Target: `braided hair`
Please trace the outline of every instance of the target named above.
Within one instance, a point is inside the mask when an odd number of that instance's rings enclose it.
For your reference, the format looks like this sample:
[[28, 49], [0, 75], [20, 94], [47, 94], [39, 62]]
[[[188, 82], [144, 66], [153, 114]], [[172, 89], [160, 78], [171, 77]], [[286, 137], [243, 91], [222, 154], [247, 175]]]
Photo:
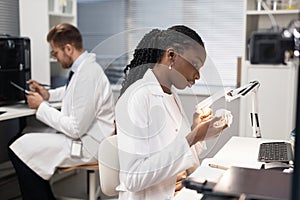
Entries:
[[130, 63], [126, 66], [124, 70], [125, 76], [120, 93], [120, 97], [130, 85], [144, 76], [145, 72], [149, 69], [153, 69], [156, 63], [160, 62], [167, 48], [173, 48], [179, 53], [183, 53], [184, 49], [192, 46], [195, 42], [199, 44], [204, 47], [204, 44], [200, 36], [193, 30], [185, 26], [180, 25], [170, 27], [166, 30], [153, 29], [142, 38], [134, 52], [133, 58]]
[[163, 55], [163, 51], [158, 49], [156, 44], [158, 36], [161, 32], [161, 30], [157, 29], [153, 29], [148, 33], [144, 36], [137, 46], [135, 50], [133, 55], [133, 59], [131, 61], [124, 69], [125, 77], [124, 81], [122, 82], [122, 86], [120, 94], [120, 97], [130, 85], [136, 81], [142, 78], [147, 70], [148, 68], [152, 69], [162, 56]]
[[193, 30], [183, 25], [176, 25], [171, 27], [167, 29], [172, 30], [173, 30], [183, 34], [192, 39], [203, 47], [205, 48], [204, 42], [203, 41], [199, 35]]

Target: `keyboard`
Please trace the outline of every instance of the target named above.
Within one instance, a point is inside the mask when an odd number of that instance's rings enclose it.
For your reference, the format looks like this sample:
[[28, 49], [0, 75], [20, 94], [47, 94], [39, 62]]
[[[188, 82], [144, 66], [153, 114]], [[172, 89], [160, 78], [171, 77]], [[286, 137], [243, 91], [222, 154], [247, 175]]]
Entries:
[[259, 150], [258, 161], [265, 162], [288, 162], [292, 160], [293, 160], [293, 154], [291, 146], [291, 144], [286, 142], [266, 142], [268, 143], [264, 143], [260, 144]]

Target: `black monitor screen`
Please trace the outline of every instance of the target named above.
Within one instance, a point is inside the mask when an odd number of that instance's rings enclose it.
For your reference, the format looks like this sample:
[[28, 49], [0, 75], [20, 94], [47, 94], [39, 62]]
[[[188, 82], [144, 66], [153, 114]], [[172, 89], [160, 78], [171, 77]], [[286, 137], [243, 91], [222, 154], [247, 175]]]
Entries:
[[294, 170], [293, 174], [292, 191], [292, 200], [299, 200], [300, 198], [300, 134], [299, 136], [300, 132], [300, 70], [298, 70], [298, 80], [297, 99], [297, 103], [296, 120], [295, 139], [294, 158]]
[[[299, 71], [300, 64], [298, 67], [298, 78], [297, 93], [296, 114], [296, 118], [295, 125], [296, 123], [295, 134], [295, 139], [294, 158], [294, 169], [292, 183], [292, 192], [291, 199], [294, 200], [299, 200], [300, 198], [300, 69]], [[296, 51], [300, 52], [300, 39], [299, 35], [294, 34], [295, 38], [295, 51]], [[298, 26], [299, 25], [298, 30], [299, 32], [300, 27], [299, 23]], [[300, 23], [300, 20], [297, 21]]]

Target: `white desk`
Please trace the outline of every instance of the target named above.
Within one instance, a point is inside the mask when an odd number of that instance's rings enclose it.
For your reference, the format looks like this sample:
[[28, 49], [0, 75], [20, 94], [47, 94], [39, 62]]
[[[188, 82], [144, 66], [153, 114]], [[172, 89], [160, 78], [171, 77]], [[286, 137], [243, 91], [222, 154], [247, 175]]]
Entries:
[[[226, 167], [235, 166], [253, 168], [259, 169], [263, 163], [257, 161], [258, 154], [259, 150], [259, 145], [264, 142], [279, 141], [281, 140], [273, 140], [260, 138], [256, 138], [240, 137], [234, 136], [229, 140], [213, 158], [207, 158], [202, 161], [201, 165], [195, 172], [190, 175], [192, 177], [199, 177], [209, 180], [207, 181], [217, 182], [220, 177], [225, 171], [225, 170], [213, 168], [209, 167], [209, 164], [214, 164], [221, 165]], [[175, 196], [175, 200], [198, 200], [203, 196], [195, 191], [184, 188]]]
[[[33, 115], [37, 112], [36, 111], [35, 109], [31, 109], [24, 103], [17, 103], [17, 104], [5, 106], [1, 106], [0, 109], [0, 111], [6, 111], [6, 113], [0, 115], [0, 121], [2, 121], [12, 119], [29, 116]], [[50, 105], [56, 108], [60, 108], [61, 106], [61, 102], [54, 102]]]

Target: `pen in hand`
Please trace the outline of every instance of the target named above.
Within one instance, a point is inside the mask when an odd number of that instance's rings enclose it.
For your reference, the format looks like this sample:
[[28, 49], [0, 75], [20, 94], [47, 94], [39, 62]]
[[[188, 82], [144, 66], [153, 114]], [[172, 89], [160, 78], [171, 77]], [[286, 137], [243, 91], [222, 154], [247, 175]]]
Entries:
[[[49, 84], [37, 83], [39, 85], [47, 88], [51, 88], [51, 86]], [[32, 84], [28, 81], [25, 83], [30, 84]]]
[[213, 164], [209, 164], [210, 167], [224, 170], [228, 170], [229, 168], [224, 166]]
[[40, 86], [49, 87], [51, 86], [49, 84], [45, 84], [39, 83]]

